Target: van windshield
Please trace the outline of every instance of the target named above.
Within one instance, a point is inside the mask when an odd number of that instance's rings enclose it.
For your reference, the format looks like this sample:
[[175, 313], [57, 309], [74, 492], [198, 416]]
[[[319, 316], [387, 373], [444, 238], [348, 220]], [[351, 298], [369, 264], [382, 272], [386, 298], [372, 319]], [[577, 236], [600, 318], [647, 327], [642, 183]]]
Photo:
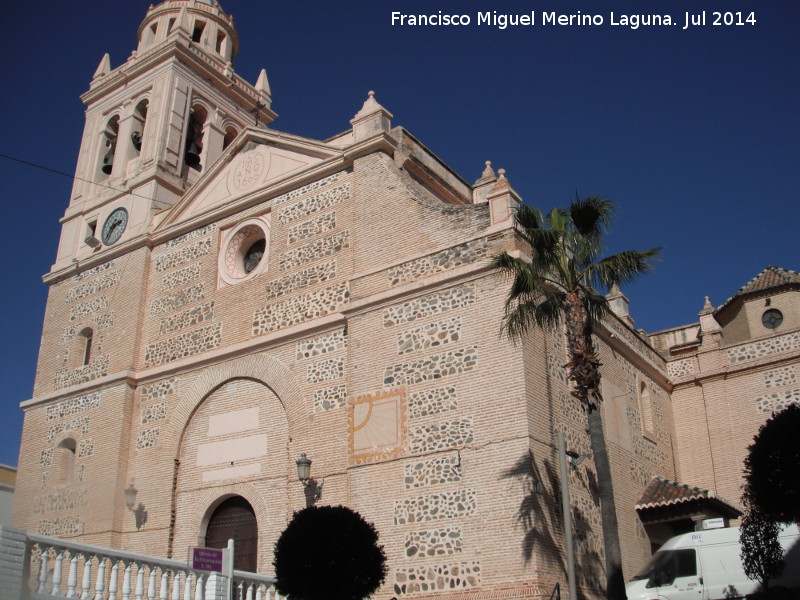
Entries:
[[697, 576], [696, 554], [694, 549], [675, 549], [677, 550], [658, 551], [641, 571], [633, 577], [632, 581], [648, 579], [647, 587], [658, 587], [672, 584], [676, 577]]

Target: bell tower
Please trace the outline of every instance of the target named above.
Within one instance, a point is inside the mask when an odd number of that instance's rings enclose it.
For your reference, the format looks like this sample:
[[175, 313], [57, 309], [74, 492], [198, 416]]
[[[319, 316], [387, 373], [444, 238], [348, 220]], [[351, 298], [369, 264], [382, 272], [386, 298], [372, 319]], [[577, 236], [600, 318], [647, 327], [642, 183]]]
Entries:
[[209, 168], [244, 127], [256, 121], [264, 127], [278, 116], [271, 110], [271, 94], [264, 69], [254, 87], [236, 74], [233, 67], [239, 44], [233, 16], [225, 13], [217, 2], [198, 0], [168, 0], [150, 7], [138, 30], [138, 46], [123, 64], [112, 69], [108, 53], [102, 59], [86, 92], [81, 98], [86, 106], [86, 121], [69, 206], [62, 220], [62, 234], [51, 276], [64, 270], [87, 267], [142, 244], [154, 213], [174, 204]]

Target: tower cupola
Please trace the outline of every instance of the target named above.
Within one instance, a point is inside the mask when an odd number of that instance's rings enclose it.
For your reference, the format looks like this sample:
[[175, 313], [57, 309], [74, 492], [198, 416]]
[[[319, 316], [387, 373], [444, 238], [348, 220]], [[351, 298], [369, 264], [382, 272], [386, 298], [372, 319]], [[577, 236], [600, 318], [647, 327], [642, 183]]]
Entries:
[[239, 42], [232, 15], [225, 14], [218, 3], [205, 0], [167, 0], [157, 5], [151, 5], [138, 30], [138, 42], [137, 54], [141, 54], [157, 46], [181, 30], [184, 35], [188, 35], [194, 45], [208, 54], [217, 57], [226, 64], [232, 64], [238, 51]]

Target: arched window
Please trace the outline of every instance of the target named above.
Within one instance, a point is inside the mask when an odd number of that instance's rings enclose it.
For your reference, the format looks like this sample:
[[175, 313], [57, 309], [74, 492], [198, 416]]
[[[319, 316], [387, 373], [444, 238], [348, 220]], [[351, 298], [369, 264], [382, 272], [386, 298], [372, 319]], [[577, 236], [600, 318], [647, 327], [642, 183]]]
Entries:
[[106, 178], [112, 173], [119, 129], [119, 116], [115, 116], [108, 121], [102, 135], [101, 152], [98, 178]]
[[194, 105], [190, 111], [185, 148], [185, 152], [184, 159], [187, 166], [198, 171], [202, 171], [201, 157], [203, 146], [203, 138], [204, 134], [203, 130], [207, 117], [207, 111], [202, 105]]
[[144, 133], [149, 103], [148, 99], [143, 99], [137, 106], [134, 112], [133, 119], [133, 130], [131, 133], [131, 143], [137, 155], [141, 152], [142, 144], [142, 140]]
[[209, 548], [227, 548], [228, 539], [234, 539], [234, 568], [245, 571], [256, 572], [257, 568], [258, 538], [258, 529], [255, 513], [249, 502], [240, 496], [232, 496], [221, 503], [214, 511], [209, 520], [205, 537], [205, 546]]
[[238, 132], [231, 124], [225, 128], [225, 133], [223, 141], [223, 151], [231, 144], [238, 134]]
[[72, 438], [67, 438], [60, 442], [57, 448], [56, 462], [58, 478], [58, 483], [64, 484], [68, 484], [72, 482], [74, 468], [76, 448], [76, 441]]

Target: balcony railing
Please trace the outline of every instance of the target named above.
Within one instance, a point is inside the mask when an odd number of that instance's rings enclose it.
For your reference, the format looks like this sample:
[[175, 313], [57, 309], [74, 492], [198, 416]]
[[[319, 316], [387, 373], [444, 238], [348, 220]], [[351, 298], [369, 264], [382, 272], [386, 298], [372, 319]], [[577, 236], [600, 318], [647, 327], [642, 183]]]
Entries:
[[[220, 574], [195, 570], [182, 561], [154, 557], [62, 539], [27, 533], [25, 564], [30, 567], [24, 576], [28, 597], [33, 600], [42, 600], [54, 598], [75, 598], [97, 600], [217, 600], [227, 598], [227, 582]], [[232, 598], [236, 600], [282, 600], [274, 588], [275, 577], [234, 570]]]

